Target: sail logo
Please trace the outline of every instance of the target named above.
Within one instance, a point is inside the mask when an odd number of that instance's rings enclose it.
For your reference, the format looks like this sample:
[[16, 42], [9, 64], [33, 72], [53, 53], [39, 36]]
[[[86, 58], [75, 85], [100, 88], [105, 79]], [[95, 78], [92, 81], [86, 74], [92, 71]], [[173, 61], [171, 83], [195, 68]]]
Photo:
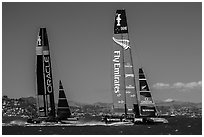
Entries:
[[118, 26], [122, 25], [120, 23], [121, 20], [120, 15], [122, 14], [117, 14], [117, 19], [116, 17], [117, 22], [117, 26]]
[[41, 46], [37, 46], [36, 49], [36, 55], [42, 55], [42, 51], [43, 53], [42, 49], [43, 50]]
[[130, 65], [130, 63], [128, 63], [124, 65], [126, 66], [124, 67], [131, 68], [134, 66]]
[[154, 112], [156, 110], [152, 109], [142, 109], [143, 112]]
[[121, 27], [121, 30], [127, 30], [127, 26], [125, 27]]
[[125, 74], [125, 77], [134, 77], [134, 74]]
[[50, 60], [48, 56], [45, 56], [44, 59], [44, 65], [45, 79], [46, 89], [48, 93], [52, 93], [52, 84], [51, 73], [50, 64]]
[[41, 36], [38, 36], [37, 42], [39, 46], [40, 44], [41, 46]]
[[45, 55], [49, 55], [49, 51], [48, 50], [44, 50], [43, 53]]
[[127, 89], [134, 89], [135, 87], [131, 85], [126, 86]]
[[130, 94], [132, 92], [130, 91], [126, 91], [126, 94]]
[[129, 45], [129, 40], [123, 39], [116, 39], [113, 37], [112, 36], [113, 41], [121, 46], [126, 50], [131, 47]]
[[117, 93], [117, 97], [120, 97], [121, 96], [120, 92], [118, 95]]
[[120, 72], [120, 51], [114, 51], [114, 55], [113, 59], [114, 57], [113, 62], [114, 62], [113, 67], [114, 71], [113, 69], [114, 75], [114, 82], [113, 80], [114, 86], [114, 92], [117, 96], [118, 97], [122, 96], [120, 94], [120, 75], [121, 77]]
[[123, 100], [119, 100], [118, 102], [119, 104], [123, 104], [125, 102]]
[[134, 109], [128, 108], [128, 111], [132, 111]]
[[135, 97], [137, 95], [133, 94], [131, 95], [129, 96], [131, 97]]
[[142, 86], [142, 90], [146, 88], [146, 84], [145, 86]]
[[150, 101], [148, 97], [145, 97], [144, 100], [141, 100], [141, 104], [152, 104], [153, 102], [151, 100]]

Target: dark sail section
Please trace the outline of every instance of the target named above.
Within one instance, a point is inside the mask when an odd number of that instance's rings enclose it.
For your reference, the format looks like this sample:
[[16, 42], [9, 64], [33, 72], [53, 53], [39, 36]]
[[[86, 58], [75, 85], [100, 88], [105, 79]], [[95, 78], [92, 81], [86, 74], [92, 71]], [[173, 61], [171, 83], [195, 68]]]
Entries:
[[122, 109], [122, 113], [133, 113], [135, 108], [133, 104], [137, 104], [136, 97], [136, 92], [135, 77], [133, 68], [133, 64], [131, 54], [130, 43], [128, 35], [128, 31], [126, 15], [125, 10], [117, 10], [116, 12], [115, 19], [113, 40], [114, 41], [113, 52], [113, 84], [114, 90], [113, 94], [114, 108], [120, 108], [121, 111]]
[[147, 80], [146, 80], [144, 72], [142, 68], [139, 68], [139, 86], [140, 92], [139, 90], [140, 98], [140, 110], [141, 116], [156, 116], [156, 108], [152, 98], [151, 92], [147, 83]]
[[36, 65], [37, 81], [37, 94], [39, 95], [43, 95], [45, 94], [44, 89], [44, 84], [43, 69], [43, 54], [42, 39], [41, 41], [42, 35], [42, 30], [40, 30], [37, 41], [36, 54], [37, 58], [36, 56], [36, 62], [37, 60]]
[[128, 33], [127, 21], [126, 17], [125, 10], [117, 10], [116, 13], [115, 19], [114, 30], [114, 34], [117, 34]]
[[37, 103], [38, 107], [37, 105], [38, 115], [41, 117], [46, 117], [47, 115], [47, 110], [46, 99], [44, 83], [44, 73], [43, 56], [43, 51], [42, 36], [43, 31], [44, 30], [40, 29], [37, 40], [36, 53], [36, 82], [37, 98]]
[[49, 114], [49, 116], [55, 117], [55, 111], [54, 94], [53, 85], [52, 74], [51, 63], [49, 47], [48, 38], [46, 30], [46, 28], [41, 28], [42, 32], [42, 39], [43, 51], [43, 55], [44, 71], [45, 88], [45, 89], [47, 97], [47, 102], [49, 106], [48, 108]]
[[68, 104], [64, 90], [62, 84], [60, 80], [59, 85], [59, 96], [58, 105], [57, 112], [57, 116], [59, 120], [64, 120], [70, 117], [71, 115], [70, 109]]

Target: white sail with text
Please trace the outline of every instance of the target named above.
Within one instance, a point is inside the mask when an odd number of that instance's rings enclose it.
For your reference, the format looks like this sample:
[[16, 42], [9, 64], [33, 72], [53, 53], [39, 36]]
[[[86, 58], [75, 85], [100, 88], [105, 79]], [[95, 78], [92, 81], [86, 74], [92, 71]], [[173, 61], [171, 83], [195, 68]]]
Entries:
[[128, 29], [126, 15], [125, 10], [117, 10], [116, 12], [115, 19], [113, 40], [113, 77], [112, 81], [113, 85], [113, 95], [114, 111], [116, 112], [125, 114], [134, 112], [134, 105], [132, 104], [137, 104], [136, 95], [135, 74], [134, 76], [133, 64], [132, 60], [131, 53], [130, 43], [128, 35]]
[[36, 67], [37, 85], [37, 102], [38, 116], [41, 117], [55, 117], [55, 109], [54, 96], [53, 83], [52, 76], [51, 61], [50, 57], [49, 44], [47, 35], [46, 28], [40, 28], [40, 30], [37, 41], [36, 53], [37, 59]]

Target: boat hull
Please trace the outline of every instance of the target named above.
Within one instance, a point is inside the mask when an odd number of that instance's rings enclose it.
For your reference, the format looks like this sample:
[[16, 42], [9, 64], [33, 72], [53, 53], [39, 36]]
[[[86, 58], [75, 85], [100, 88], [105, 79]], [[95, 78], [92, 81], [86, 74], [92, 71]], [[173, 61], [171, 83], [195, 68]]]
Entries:
[[164, 118], [156, 117], [149, 117], [147, 118], [135, 118], [134, 121], [135, 124], [155, 124], [160, 123], [167, 124], [168, 122], [168, 120]]
[[168, 120], [164, 118], [156, 117], [143, 117], [135, 118], [131, 118], [117, 117], [118, 118], [114, 117], [103, 117], [102, 120], [103, 121], [107, 124], [121, 122], [130, 122], [136, 124], [155, 124], [159, 123], [157, 124], [161, 123], [165, 124], [168, 123]]
[[68, 124], [75, 124], [79, 122], [79, 119], [76, 117], [72, 117], [74, 118], [68, 118], [64, 120], [61, 120], [57, 123]]

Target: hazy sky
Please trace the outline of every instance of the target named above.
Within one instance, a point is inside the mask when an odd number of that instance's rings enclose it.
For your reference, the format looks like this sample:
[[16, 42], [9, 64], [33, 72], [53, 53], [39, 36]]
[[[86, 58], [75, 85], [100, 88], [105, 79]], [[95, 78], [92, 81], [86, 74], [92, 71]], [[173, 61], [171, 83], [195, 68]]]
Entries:
[[[69, 100], [88, 103], [101, 102], [112, 102], [111, 83], [111, 52], [113, 44], [112, 40], [115, 11], [122, 8], [126, 9], [129, 30], [129, 34], [135, 68], [135, 72], [139, 65], [143, 67], [148, 79], [154, 99], [159, 100], [164, 100], [169, 98], [184, 101], [202, 102], [202, 84], [202, 3], [136, 3], [77, 3], [2, 3], [2, 94], [14, 98], [31, 96], [35, 96], [35, 51], [38, 31], [40, 27], [46, 27], [50, 44], [55, 93], [58, 91], [58, 81], [61, 79]], [[59, 96], [56, 94], [55, 99]]]

